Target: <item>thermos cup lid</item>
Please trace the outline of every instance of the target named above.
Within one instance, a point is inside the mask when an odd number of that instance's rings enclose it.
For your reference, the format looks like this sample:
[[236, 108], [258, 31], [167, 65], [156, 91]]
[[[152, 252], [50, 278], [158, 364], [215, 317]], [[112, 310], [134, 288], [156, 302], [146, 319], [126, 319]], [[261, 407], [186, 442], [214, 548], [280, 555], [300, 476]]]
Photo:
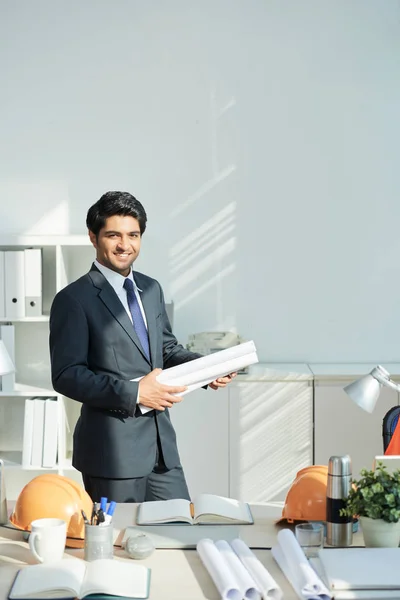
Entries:
[[351, 459], [349, 455], [343, 455], [341, 456], [331, 456], [329, 460], [328, 469], [328, 475], [339, 476], [348, 476], [352, 474], [352, 468]]

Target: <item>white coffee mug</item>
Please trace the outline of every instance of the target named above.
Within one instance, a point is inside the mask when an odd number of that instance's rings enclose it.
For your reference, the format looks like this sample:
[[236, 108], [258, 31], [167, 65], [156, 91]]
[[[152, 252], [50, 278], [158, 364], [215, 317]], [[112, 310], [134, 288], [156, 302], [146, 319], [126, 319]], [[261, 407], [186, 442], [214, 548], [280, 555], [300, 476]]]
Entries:
[[41, 563], [50, 563], [62, 559], [64, 554], [66, 539], [66, 522], [60, 519], [52, 518], [43, 518], [32, 521], [31, 526], [31, 532], [29, 538], [29, 546], [31, 551], [37, 560]]

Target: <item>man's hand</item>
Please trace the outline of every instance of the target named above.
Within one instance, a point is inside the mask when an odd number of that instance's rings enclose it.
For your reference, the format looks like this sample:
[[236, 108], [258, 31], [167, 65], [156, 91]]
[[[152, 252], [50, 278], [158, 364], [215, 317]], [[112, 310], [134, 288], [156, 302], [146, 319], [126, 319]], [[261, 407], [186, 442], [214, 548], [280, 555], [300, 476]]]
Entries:
[[238, 372], [234, 372], [224, 377], [221, 377], [215, 380], [211, 383], [208, 385], [214, 390], [218, 390], [216, 389], [220, 388], [226, 387], [227, 384], [231, 382], [232, 379], [236, 377], [237, 373]]
[[182, 397], [172, 395], [184, 392], [188, 388], [185, 386], [170, 386], [159, 383], [156, 379], [157, 375], [161, 373], [163, 369], [155, 369], [139, 381], [139, 403], [149, 408], [162, 411], [173, 406], [173, 404], [181, 401]]

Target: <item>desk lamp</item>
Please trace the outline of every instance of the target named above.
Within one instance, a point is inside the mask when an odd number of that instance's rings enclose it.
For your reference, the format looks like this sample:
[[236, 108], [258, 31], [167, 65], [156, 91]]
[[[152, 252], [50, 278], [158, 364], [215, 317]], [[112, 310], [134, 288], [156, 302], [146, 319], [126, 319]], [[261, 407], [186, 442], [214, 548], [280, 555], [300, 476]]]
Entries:
[[372, 413], [374, 409], [380, 393], [382, 386], [388, 387], [400, 392], [400, 386], [391, 380], [389, 372], [385, 370], [382, 366], [378, 365], [368, 374], [343, 388], [350, 398], [359, 406], [367, 412]]
[[8, 352], [4, 343], [1, 339], [0, 342], [0, 376], [6, 375], [14, 372], [15, 368], [13, 363]]

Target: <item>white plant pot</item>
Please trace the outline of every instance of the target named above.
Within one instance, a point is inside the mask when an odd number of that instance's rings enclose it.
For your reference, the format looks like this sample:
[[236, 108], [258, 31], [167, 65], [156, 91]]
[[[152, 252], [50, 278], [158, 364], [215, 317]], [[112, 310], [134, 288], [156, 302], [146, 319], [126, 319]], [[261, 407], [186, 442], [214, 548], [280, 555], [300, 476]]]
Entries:
[[396, 523], [389, 523], [381, 519], [373, 519], [366, 517], [360, 517], [360, 521], [366, 547], [398, 547], [400, 543], [400, 521]]

